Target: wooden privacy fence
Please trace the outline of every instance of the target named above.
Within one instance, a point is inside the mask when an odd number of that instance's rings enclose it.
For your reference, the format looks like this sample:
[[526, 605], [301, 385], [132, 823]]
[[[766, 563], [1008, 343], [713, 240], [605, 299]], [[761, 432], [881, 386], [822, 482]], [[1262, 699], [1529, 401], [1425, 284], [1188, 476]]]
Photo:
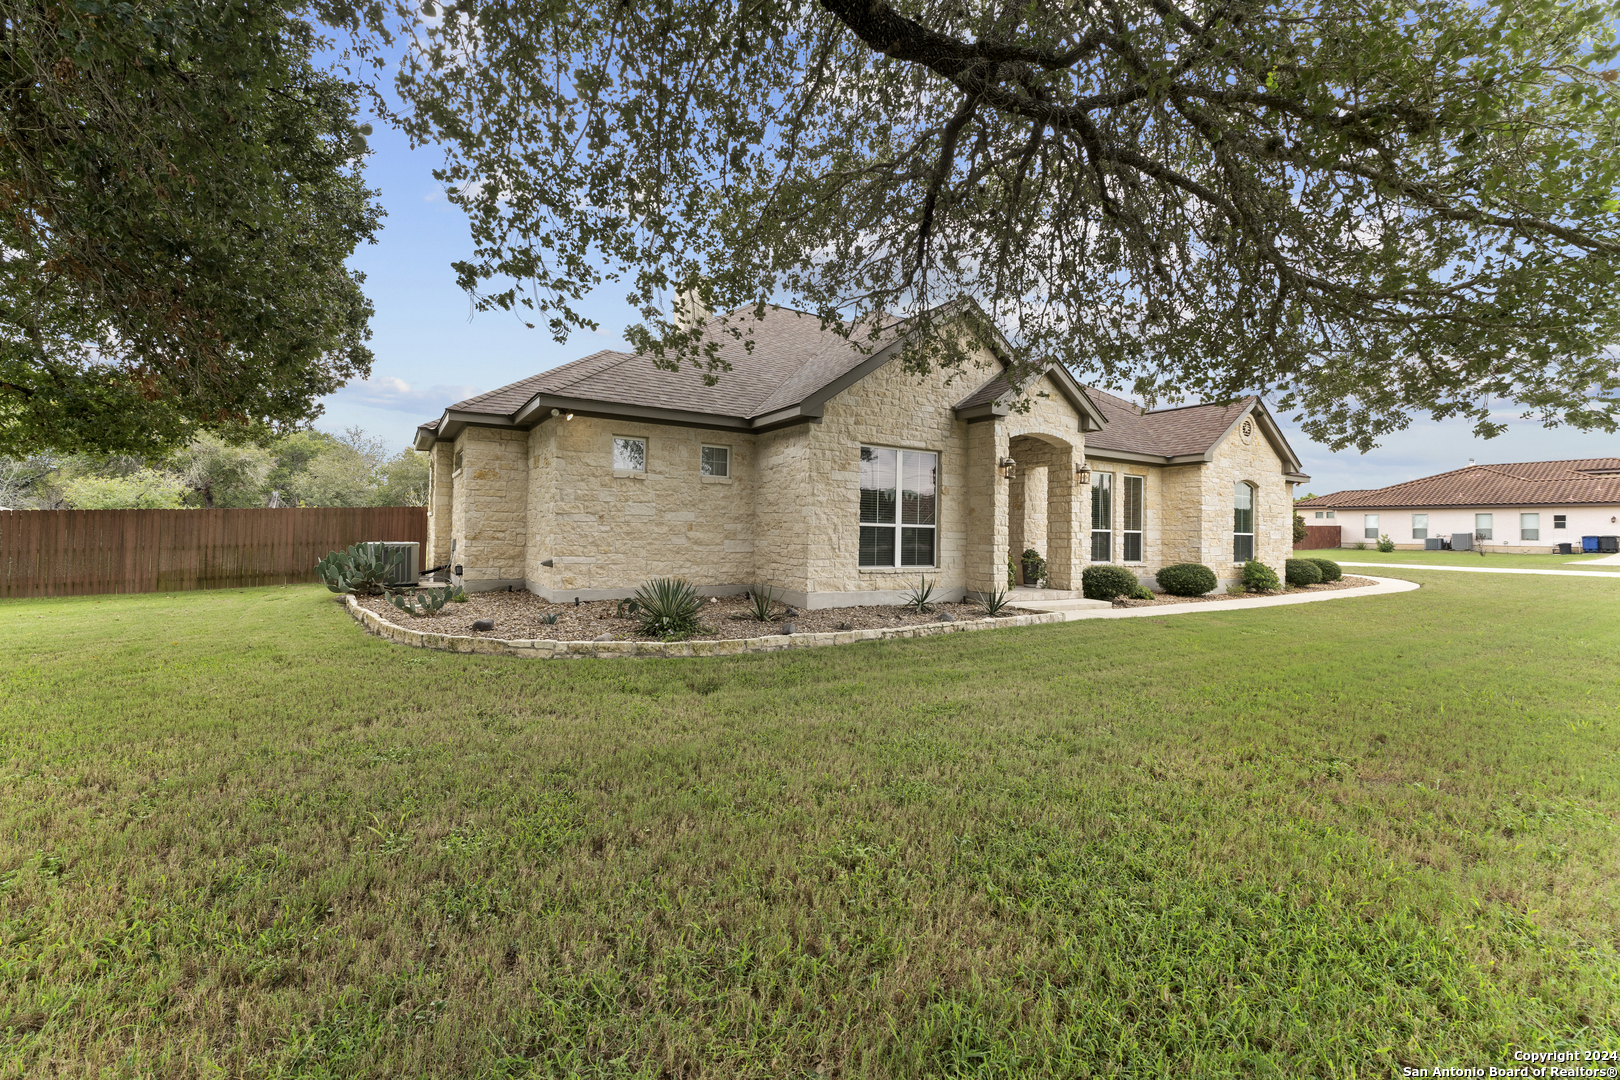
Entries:
[[426, 550], [427, 519], [424, 507], [184, 510], [0, 511], [0, 596], [13, 597], [190, 590], [315, 582], [314, 565], [325, 553], [363, 541], [416, 541]]
[[1338, 548], [1341, 544], [1341, 533], [1339, 524], [1321, 526], [1306, 525], [1306, 537], [1293, 545], [1294, 549], [1299, 550]]

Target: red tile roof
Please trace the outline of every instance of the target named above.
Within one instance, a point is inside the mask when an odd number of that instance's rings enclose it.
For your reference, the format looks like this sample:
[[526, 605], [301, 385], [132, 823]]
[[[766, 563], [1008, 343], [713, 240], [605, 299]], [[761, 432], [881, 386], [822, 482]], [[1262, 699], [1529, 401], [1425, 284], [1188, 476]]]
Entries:
[[1620, 505], [1620, 458], [1598, 458], [1473, 466], [1378, 489], [1347, 490], [1305, 500], [1295, 505], [1301, 508], [1365, 508]]

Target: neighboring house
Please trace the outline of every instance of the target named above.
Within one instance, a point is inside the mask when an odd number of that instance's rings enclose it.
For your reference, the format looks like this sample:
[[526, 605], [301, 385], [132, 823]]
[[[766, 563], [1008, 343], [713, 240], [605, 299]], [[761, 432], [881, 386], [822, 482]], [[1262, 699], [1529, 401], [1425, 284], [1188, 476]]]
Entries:
[[1477, 465], [1378, 489], [1349, 490], [1299, 501], [1295, 509], [1310, 525], [1339, 524], [1342, 546], [1371, 545], [1387, 534], [1399, 549], [1422, 549], [1427, 541], [1463, 534], [1478, 534], [1485, 545], [1527, 552], [1551, 552], [1558, 543], [1573, 543], [1578, 551], [1582, 535], [1620, 535], [1620, 457], [1506, 464]]
[[811, 608], [897, 602], [922, 574], [949, 600], [1006, 586], [1008, 561], [1032, 546], [1047, 559], [1052, 589], [1079, 590], [1081, 569], [1096, 561], [1128, 565], [1145, 581], [1170, 562], [1204, 562], [1229, 581], [1250, 553], [1280, 570], [1290, 551], [1293, 483], [1303, 480], [1297, 460], [1259, 399], [1144, 413], [1127, 401], [1080, 387], [1062, 366], [1050, 366], [1025, 387], [1028, 410], [1017, 409], [1002, 373], [1011, 353], [1004, 339], [974, 343], [967, 368], [918, 377], [901, 369], [906, 324], [888, 324], [865, 355], [814, 316], [773, 306], [759, 322], [745, 321], [753, 349], [717, 333], [721, 355], [733, 366], [709, 386], [690, 364], [676, 373], [655, 367], [650, 358], [606, 350], [457, 404], [418, 429], [415, 446], [432, 453], [428, 565], [447, 564], [469, 590], [522, 587], [554, 601], [625, 597], [650, 577], [682, 575], [710, 595], [768, 585], [791, 604]]

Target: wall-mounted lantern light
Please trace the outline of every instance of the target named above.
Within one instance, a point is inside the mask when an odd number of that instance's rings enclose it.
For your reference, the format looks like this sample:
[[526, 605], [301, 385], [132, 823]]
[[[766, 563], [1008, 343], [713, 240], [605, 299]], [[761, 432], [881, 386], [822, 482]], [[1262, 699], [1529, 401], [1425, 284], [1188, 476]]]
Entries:
[[1010, 457], [1004, 457], [999, 461], [998, 466], [999, 471], [1002, 478], [1008, 480], [1014, 479], [1016, 474], [1016, 462], [1014, 458]]
[[551, 410], [550, 415], [554, 418], [563, 415], [565, 420], [570, 421], [574, 418], [574, 414], [571, 412], [564, 414], [561, 414], [560, 410], [555, 408]]
[[1089, 486], [1091, 482], [1092, 476], [1091, 470], [1088, 463], [1083, 461], [1076, 464], [1076, 474], [1078, 482], [1082, 487]]

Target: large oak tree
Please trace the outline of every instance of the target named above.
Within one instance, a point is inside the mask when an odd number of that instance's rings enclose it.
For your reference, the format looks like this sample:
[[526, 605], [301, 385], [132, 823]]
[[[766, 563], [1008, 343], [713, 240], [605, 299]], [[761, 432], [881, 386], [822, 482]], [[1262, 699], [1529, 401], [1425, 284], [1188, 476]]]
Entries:
[[200, 429], [240, 438], [306, 423], [321, 411], [317, 398], [369, 370], [369, 304], [344, 260], [376, 231], [381, 211], [360, 179], [364, 134], [356, 118], [358, 88], [315, 66], [319, 42], [294, 5], [276, 0], [0, 0], [0, 453], [26, 455], [45, 447], [152, 455], [182, 443]]
[[[877, 310], [910, 314], [926, 329], [933, 304], [972, 297], [1032, 364], [1061, 360], [1081, 375], [1162, 400], [1266, 391], [1330, 445], [1366, 447], [1416, 413], [1471, 417], [1489, 435], [1504, 404], [1541, 421], [1614, 428], [1615, 259], [1619, 255], [1613, 6], [1532, 0], [736, 0], [464, 0], [394, 10], [409, 47], [396, 84], [407, 129], [448, 149], [442, 179], [470, 215], [477, 255], [456, 268], [481, 305], [541, 315], [559, 337], [586, 321], [577, 301], [606, 277], [623, 279], [648, 319], [637, 344], [679, 346], [668, 299], [697, 284], [715, 310], [777, 297], [847, 320]], [[950, 349], [915, 349], [912, 364], [952, 363]], [[666, 355], [713, 363], [687, 347]]]

